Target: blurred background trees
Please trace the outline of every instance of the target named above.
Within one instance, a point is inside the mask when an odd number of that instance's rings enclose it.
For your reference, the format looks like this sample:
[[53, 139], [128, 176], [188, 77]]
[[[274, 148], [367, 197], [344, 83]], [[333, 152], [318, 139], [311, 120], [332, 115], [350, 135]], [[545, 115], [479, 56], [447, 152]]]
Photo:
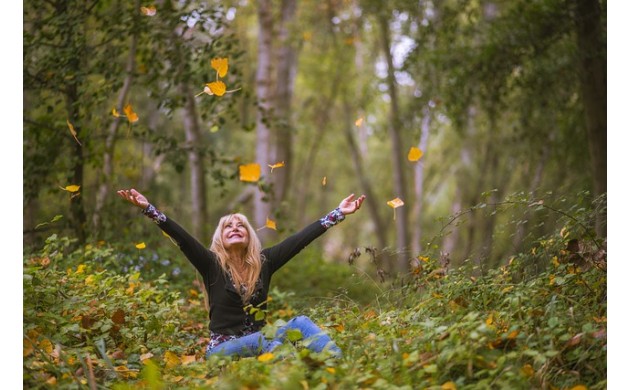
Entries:
[[[250, 216], [266, 244], [271, 244], [335, 207], [350, 192], [369, 195], [364, 210], [317, 243], [327, 258], [344, 261], [355, 248], [374, 248], [386, 273], [405, 272], [418, 256], [433, 251], [454, 265], [469, 260], [488, 267], [500, 264], [555, 228], [554, 204], [590, 205], [598, 198], [604, 201], [599, 217], [583, 227], [606, 238], [606, 2], [594, 0], [381, 1], [371, 0], [157, 1], [154, 10], [145, 2], [32, 0], [24, 6], [23, 206], [25, 247], [39, 245], [55, 230], [76, 237], [79, 243], [146, 241], [155, 248], [172, 245], [133, 209], [116, 197], [115, 189], [134, 187], [207, 244], [220, 215], [237, 210]], [[228, 58], [227, 90], [241, 89], [222, 96], [199, 94], [217, 77], [209, 62], [214, 58]], [[259, 163], [263, 173], [257, 184], [239, 181], [239, 164]], [[410, 147], [418, 147], [424, 154], [417, 163], [406, 159]], [[392, 211], [386, 202], [399, 196], [405, 205]], [[132, 124], [124, 110], [128, 104], [139, 118]], [[267, 218], [277, 221], [277, 232], [264, 227]], [[68, 184], [81, 186], [77, 193], [63, 190]], [[272, 170], [267, 166], [281, 162], [286, 165]]]

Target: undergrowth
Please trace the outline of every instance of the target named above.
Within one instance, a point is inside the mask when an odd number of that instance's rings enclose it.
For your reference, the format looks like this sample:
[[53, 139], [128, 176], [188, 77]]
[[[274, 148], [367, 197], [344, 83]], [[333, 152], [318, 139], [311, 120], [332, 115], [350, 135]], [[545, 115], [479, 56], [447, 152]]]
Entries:
[[[606, 252], [601, 243], [584, 241], [577, 252], [570, 249], [570, 238], [563, 228], [525, 251], [506, 260], [504, 265], [479, 273], [476, 265], [467, 262], [451, 270], [432, 254], [420, 255], [412, 272], [390, 284], [376, 282], [347, 267], [341, 279], [332, 266], [316, 267], [322, 278], [340, 287], [310, 305], [298, 308], [288, 287], [272, 288], [265, 332], [270, 332], [295, 315], [306, 314], [330, 334], [345, 354], [337, 360], [301, 348], [299, 342], [282, 346], [270, 354], [249, 358], [203, 357], [208, 338], [207, 315], [200, 290], [192, 285], [183, 289], [165, 274], [149, 278], [134, 269], [124, 272], [107, 264], [127, 264], [126, 256], [103, 243], [70, 251], [72, 239], [52, 235], [41, 250], [24, 256], [23, 289], [23, 388], [192, 389], [504, 389], [605, 389], [607, 385], [607, 299]], [[363, 283], [368, 299], [355, 297]]]

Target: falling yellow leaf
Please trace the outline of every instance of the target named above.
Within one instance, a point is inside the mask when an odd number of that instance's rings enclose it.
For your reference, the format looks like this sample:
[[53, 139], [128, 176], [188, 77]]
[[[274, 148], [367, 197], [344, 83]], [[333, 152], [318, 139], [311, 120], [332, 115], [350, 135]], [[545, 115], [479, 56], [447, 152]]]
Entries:
[[155, 6], [153, 5], [152, 5], [148, 7], [141, 7], [140, 9], [143, 15], [148, 16], [152, 16], [156, 15], [157, 10]]
[[221, 81], [213, 81], [215, 82], [207, 83], [206, 85], [214, 95], [219, 96], [223, 96], [226, 92], [226, 84]]
[[327, 371], [332, 374], [335, 374], [336, 371], [334, 367], [327, 367], [326, 370]]
[[258, 356], [257, 360], [261, 362], [266, 362], [271, 360], [274, 358], [274, 354], [272, 353], [265, 353]]
[[386, 204], [395, 209], [404, 205], [404, 203], [400, 198], [396, 198], [386, 202], [388, 203]]
[[400, 198], [396, 198], [387, 202], [387, 206], [388, 205], [394, 209], [394, 221], [396, 218], [396, 208], [400, 207], [404, 205], [404, 203]]
[[169, 351], [166, 351], [163, 359], [166, 365], [166, 368], [172, 368], [180, 364], [181, 362], [180, 358], [174, 353]]
[[279, 162], [272, 165], [267, 164], [271, 168], [271, 172], [273, 172], [273, 169], [276, 168], [284, 167], [285, 165], [284, 161], [280, 162]]
[[71, 121], [67, 120], [67, 124], [72, 136], [73, 136], [77, 143], [81, 146], [82, 146], [80, 142], [77, 137], [77, 131], [76, 133], [74, 126], [69, 122]]
[[277, 230], [276, 227], [276, 222], [268, 218], [267, 217], [265, 227], [275, 230]]
[[418, 161], [423, 155], [423, 153], [419, 148], [415, 147], [411, 147], [408, 153], [408, 160], [414, 162]]
[[261, 173], [261, 169], [259, 164], [255, 163], [240, 165], [239, 168], [240, 180], [247, 182], [255, 182], [259, 180]]
[[355, 125], [358, 127], [360, 127], [362, 124], [364, 119], [365, 118], [361, 117], [359, 118], [355, 121]]
[[144, 249], [146, 248], [146, 244], [143, 242], [137, 244], [134, 246], [138, 249]]
[[80, 188], [80, 186], [78, 185], [69, 185], [65, 187], [59, 187], [62, 189], [69, 192], [74, 193], [78, 192]]
[[137, 114], [133, 111], [131, 104], [127, 104], [123, 109], [123, 110], [125, 113], [129, 122], [131, 123], [135, 123], [139, 118]]
[[216, 58], [211, 60], [211, 67], [216, 70], [219, 77], [223, 77], [227, 74], [228, 68], [228, 59], [226, 58]]
[[115, 107], [112, 110], [112, 115], [117, 118], [121, 117], [120, 116], [120, 114]]
[[327, 182], [327, 178], [325, 175], [322, 180], [322, 186], [326, 186]]

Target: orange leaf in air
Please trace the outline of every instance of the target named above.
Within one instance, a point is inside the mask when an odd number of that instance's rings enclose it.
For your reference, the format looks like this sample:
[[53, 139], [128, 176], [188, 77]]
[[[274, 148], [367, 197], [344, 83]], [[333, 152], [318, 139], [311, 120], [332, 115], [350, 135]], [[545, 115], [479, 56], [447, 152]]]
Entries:
[[267, 217], [265, 227], [275, 230], [277, 230], [276, 227], [276, 222], [268, 218]]
[[69, 185], [65, 187], [59, 187], [62, 189], [69, 192], [74, 193], [79, 191], [80, 187], [79, 185]]
[[125, 113], [129, 122], [131, 123], [135, 123], [139, 118], [137, 114], [133, 111], [131, 104], [127, 104], [124, 108], [123, 110]]
[[255, 163], [240, 165], [239, 168], [240, 180], [247, 182], [255, 182], [259, 180], [261, 173], [261, 169], [259, 164]]
[[271, 171], [272, 173], [274, 168], [284, 167], [285, 165], [284, 161], [280, 162], [279, 162], [272, 165], [268, 165], [271, 169]]
[[326, 186], [327, 182], [327, 178], [325, 175], [322, 180], [322, 186]]
[[404, 202], [399, 198], [395, 198], [395, 199], [388, 201], [387, 204], [388, 205], [394, 209], [394, 221], [396, 216], [395, 209], [404, 205]]
[[152, 5], [148, 7], [141, 7], [140, 9], [143, 15], [148, 16], [155, 16], [157, 11], [155, 6], [153, 5]]
[[227, 73], [228, 69], [228, 59], [226, 58], [216, 58], [211, 60], [211, 67], [217, 71], [218, 76], [222, 78], [223, 76], [224, 78]]
[[388, 203], [386, 204], [395, 209], [404, 205], [404, 203], [400, 198], [396, 198], [386, 202]]
[[76, 141], [80, 146], [82, 146], [77, 137], [77, 133], [74, 128], [74, 126], [69, 122], [71, 121], [67, 120], [67, 124], [70, 131], [72, 135]]
[[411, 147], [408, 153], [408, 160], [414, 162], [419, 161], [420, 159], [423, 155], [423, 153], [419, 148], [415, 147]]
[[361, 117], [359, 118], [355, 121], [355, 125], [358, 127], [360, 127], [362, 124], [364, 119], [365, 118]]
[[214, 81], [216, 82], [207, 83], [206, 85], [214, 95], [219, 96], [223, 96], [226, 92], [226, 84], [221, 81]]

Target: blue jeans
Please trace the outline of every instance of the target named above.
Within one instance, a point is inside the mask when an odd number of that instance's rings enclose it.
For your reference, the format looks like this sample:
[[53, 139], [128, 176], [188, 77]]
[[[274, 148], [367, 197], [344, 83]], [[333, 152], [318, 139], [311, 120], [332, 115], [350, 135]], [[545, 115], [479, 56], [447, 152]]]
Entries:
[[285, 341], [287, 329], [296, 329], [300, 331], [306, 347], [315, 352], [321, 352], [326, 350], [335, 356], [340, 357], [342, 352], [335, 344], [327, 334], [326, 334], [306, 316], [299, 316], [290, 320], [283, 326], [278, 329], [274, 338], [270, 340], [265, 338], [261, 331], [256, 332], [236, 339], [223, 342], [207, 352], [206, 357], [218, 354], [229, 355], [234, 355], [242, 357], [256, 356], [263, 353], [270, 352], [280, 345]]

